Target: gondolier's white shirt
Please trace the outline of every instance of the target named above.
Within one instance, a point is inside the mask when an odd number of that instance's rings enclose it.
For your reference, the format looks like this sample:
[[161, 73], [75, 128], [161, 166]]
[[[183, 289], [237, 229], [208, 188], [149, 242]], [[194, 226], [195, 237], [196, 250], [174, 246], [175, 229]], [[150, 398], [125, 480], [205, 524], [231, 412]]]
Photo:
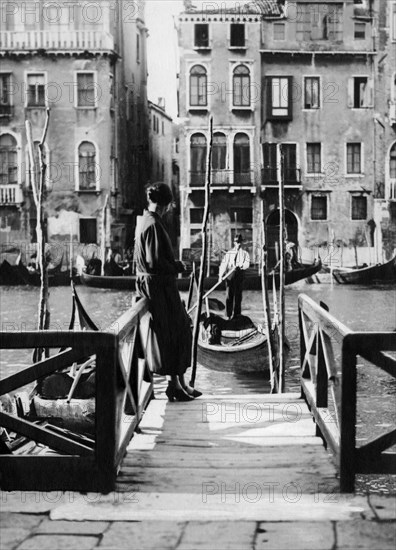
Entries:
[[249, 253], [245, 250], [241, 248], [237, 249], [233, 248], [225, 254], [220, 266], [219, 271], [219, 279], [223, 277], [227, 273], [232, 270], [233, 267], [237, 267], [243, 270], [245, 270], [249, 267], [250, 263], [250, 258]]

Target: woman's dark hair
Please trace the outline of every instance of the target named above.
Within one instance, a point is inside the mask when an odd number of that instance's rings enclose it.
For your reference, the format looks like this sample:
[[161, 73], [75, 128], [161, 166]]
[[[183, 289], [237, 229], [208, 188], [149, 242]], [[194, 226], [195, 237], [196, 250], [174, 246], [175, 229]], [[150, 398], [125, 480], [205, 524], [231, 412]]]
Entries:
[[151, 183], [146, 186], [146, 190], [147, 198], [152, 202], [160, 205], [161, 206], [166, 206], [172, 202], [173, 198], [172, 193], [169, 187], [165, 183], [161, 182]]

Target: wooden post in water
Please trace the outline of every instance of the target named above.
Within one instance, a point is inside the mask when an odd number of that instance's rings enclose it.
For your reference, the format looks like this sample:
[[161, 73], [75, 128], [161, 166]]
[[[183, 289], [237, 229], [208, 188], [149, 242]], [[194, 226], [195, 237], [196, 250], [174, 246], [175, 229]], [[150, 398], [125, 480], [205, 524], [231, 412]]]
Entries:
[[108, 199], [108, 193], [105, 197], [105, 199], [104, 204], [102, 209], [101, 230], [101, 259], [102, 263], [101, 268], [101, 274], [103, 277], [104, 273], [104, 267], [106, 259], [106, 211]]
[[[44, 146], [48, 129], [50, 116], [50, 111], [47, 107], [45, 123], [41, 139], [38, 145], [39, 154], [40, 172], [39, 182], [36, 181], [36, 161], [34, 151], [34, 145], [31, 122], [26, 120], [25, 124], [28, 147], [28, 152], [32, 186], [33, 196], [36, 208], [37, 216], [36, 234], [37, 238], [37, 259], [40, 272], [40, 291], [38, 321], [38, 330], [48, 329], [50, 320], [48, 282], [48, 276], [45, 245], [43, 202], [47, 168]], [[41, 360], [43, 353], [43, 349], [37, 349], [34, 354], [34, 360], [37, 361]]]
[[284, 203], [284, 151], [281, 143], [280, 147], [281, 175], [279, 186], [279, 207], [280, 217], [279, 240], [280, 263], [279, 270], [279, 278], [280, 284], [279, 288], [280, 296], [280, 312], [279, 335], [279, 381], [278, 392], [283, 394], [285, 387], [284, 375], [285, 367], [284, 347], [285, 343], [285, 226]]
[[202, 248], [197, 297], [197, 305], [193, 330], [192, 353], [191, 363], [192, 371], [190, 385], [194, 387], [196, 375], [197, 363], [197, 351], [199, 328], [199, 323], [202, 307], [202, 301], [205, 266], [207, 251], [207, 227], [209, 216], [210, 188], [211, 180], [211, 165], [213, 136], [213, 117], [210, 117], [209, 126], [209, 133], [210, 139], [206, 162], [205, 202], [203, 219], [201, 231], [202, 235]]
[[271, 329], [271, 315], [270, 311], [267, 280], [268, 282], [267, 257], [266, 230], [264, 212], [263, 200], [261, 200], [262, 240], [261, 265], [261, 274], [262, 296], [263, 302], [265, 323], [267, 334], [267, 340], [270, 374], [270, 380], [271, 394], [278, 390], [278, 381], [276, 373], [274, 372], [273, 357], [273, 351]]

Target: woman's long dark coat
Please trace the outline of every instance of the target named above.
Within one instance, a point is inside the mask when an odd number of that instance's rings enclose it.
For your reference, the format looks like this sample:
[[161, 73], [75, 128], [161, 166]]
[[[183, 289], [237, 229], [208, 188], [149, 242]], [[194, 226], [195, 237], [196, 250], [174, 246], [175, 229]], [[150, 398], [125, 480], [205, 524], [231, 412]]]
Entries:
[[167, 375], [182, 375], [190, 365], [192, 339], [190, 321], [180, 297], [176, 282], [176, 274], [183, 270], [181, 263], [175, 260], [171, 242], [168, 234], [162, 223], [160, 216], [154, 212], [146, 211], [136, 232], [135, 246], [137, 277], [136, 288], [138, 295], [150, 299], [150, 309], [153, 319], [153, 329], [157, 337], [161, 358], [161, 370], [158, 374]]

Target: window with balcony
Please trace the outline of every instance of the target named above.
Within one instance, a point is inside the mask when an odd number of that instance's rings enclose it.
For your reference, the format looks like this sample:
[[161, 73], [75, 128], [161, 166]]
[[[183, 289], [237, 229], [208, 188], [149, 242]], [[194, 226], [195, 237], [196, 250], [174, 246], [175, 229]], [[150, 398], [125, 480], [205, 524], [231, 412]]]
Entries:
[[300, 183], [299, 169], [297, 167], [297, 144], [288, 143], [286, 144], [282, 144], [281, 149], [283, 154], [284, 162], [283, 172], [284, 182], [285, 185], [292, 185]]
[[209, 48], [209, 25], [207, 24], [195, 24], [194, 27], [194, 44], [195, 48]]
[[270, 76], [266, 78], [267, 102], [267, 118], [270, 120], [290, 120], [292, 117], [292, 77], [286, 76]]
[[347, 174], [362, 174], [362, 143], [347, 143], [346, 147], [347, 151], [347, 161], [346, 165], [347, 169]]
[[240, 23], [231, 23], [230, 28], [230, 47], [239, 48], [245, 48], [245, 25]]
[[2, 134], [0, 137], [0, 185], [17, 185], [18, 181], [18, 173], [17, 150], [17, 143], [15, 138], [9, 134]]
[[317, 174], [321, 173], [322, 169], [321, 148], [321, 143], [306, 143], [306, 158], [307, 174]]
[[85, 141], [81, 143], [78, 150], [79, 166], [79, 183], [78, 189], [81, 191], [95, 191], [97, 186], [97, 172], [96, 149], [93, 143]]
[[355, 20], [354, 27], [354, 38], [358, 40], [361, 40], [366, 38], [366, 23], [362, 22], [356, 22]]
[[43, 108], [46, 106], [45, 89], [45, 73], [38, 73], [32, 74], [32, 73], [27, 75], [27, 107]]
[[249, 135], [242, 133], [237, 133], [234, 139], [233, 153], [234, 159], [234, 185], [247, 185], [251, 184], [250, 161], [250, 144]]
[[190, 181], [192, 186], [204, 186], [205, 182], [206, 163], [207, 147], [207, 141], [205, 136], [200, 133], [196, 133], [191, 136], [190, 149]]
[[226, 136], [222, 133], [218, 132], [213, 135], [212, 160], [212, 166], [213, 170], [226, 170], [227, 147], [227, 143]]
[[12, 99], [11, 88], [12, 82], [11, 84], [12, 74], [10, 73], [1, 73], [0, 76], [0, 116], [8, 116], [12, 114]]
[[249, 107], [251, 102], [250, 91], [250, 72], [248, 68], [244, 65], [240, 65], [234, 69], [233, 74], [233, 107]]
[[348, 106], [351, 108], [365, 108], [372, 107], [372, 80], [365, 76], [357, 76], [349, 79], [348, 84]]
[[351, 195], [351, 220], [367, 220], [367, 197], [363, 195]]
[[285, 30], [286, 28], [285, 23], [281, 22], [274, 22], [273, 25], [273, 37], [274, 41], [284, 41], [285, 39]]
[[267, 142], [262, 144], [263, 152], [263, 165], [262, 184], [265, 185], [278, 184], [278, 147], [276, 143], [269, 143]]
[[328, 212], [327, 213], [328, 207], [328, 197], [325, 195], [311, 195], [311, 204], [310, 215], [312, 221], [323, 221], [327, 220]]
[[97, 99], [96, 87], [95, 82], [95, 72], [78, 72], [77, 75], [77, 107], [82, 108], [92, 108], [96, 107]]
[[299, 3], [298, 8], [297, 28], [296, 32], [297, 40], [302, 41], [317, 41], [322, 40], [337, 41], [341, 41], [343, 36], [343, 3], [336, 4], [324, 2], [320, 3], [310, 3], [305, 4]]
[[207, 107], [207, 74], [206, 69], [200, 65], [196, 65], [191, 68], [190, 75], [190, 107]]
[[304, 108], [309, 110], [314, 109], [320, 109], [320, 81], [319, 77], [304, 77]]
[[389, 157], [389, 176], [391, 179], [396, 181], [396, 141], [392, 146], [390, 150]]

